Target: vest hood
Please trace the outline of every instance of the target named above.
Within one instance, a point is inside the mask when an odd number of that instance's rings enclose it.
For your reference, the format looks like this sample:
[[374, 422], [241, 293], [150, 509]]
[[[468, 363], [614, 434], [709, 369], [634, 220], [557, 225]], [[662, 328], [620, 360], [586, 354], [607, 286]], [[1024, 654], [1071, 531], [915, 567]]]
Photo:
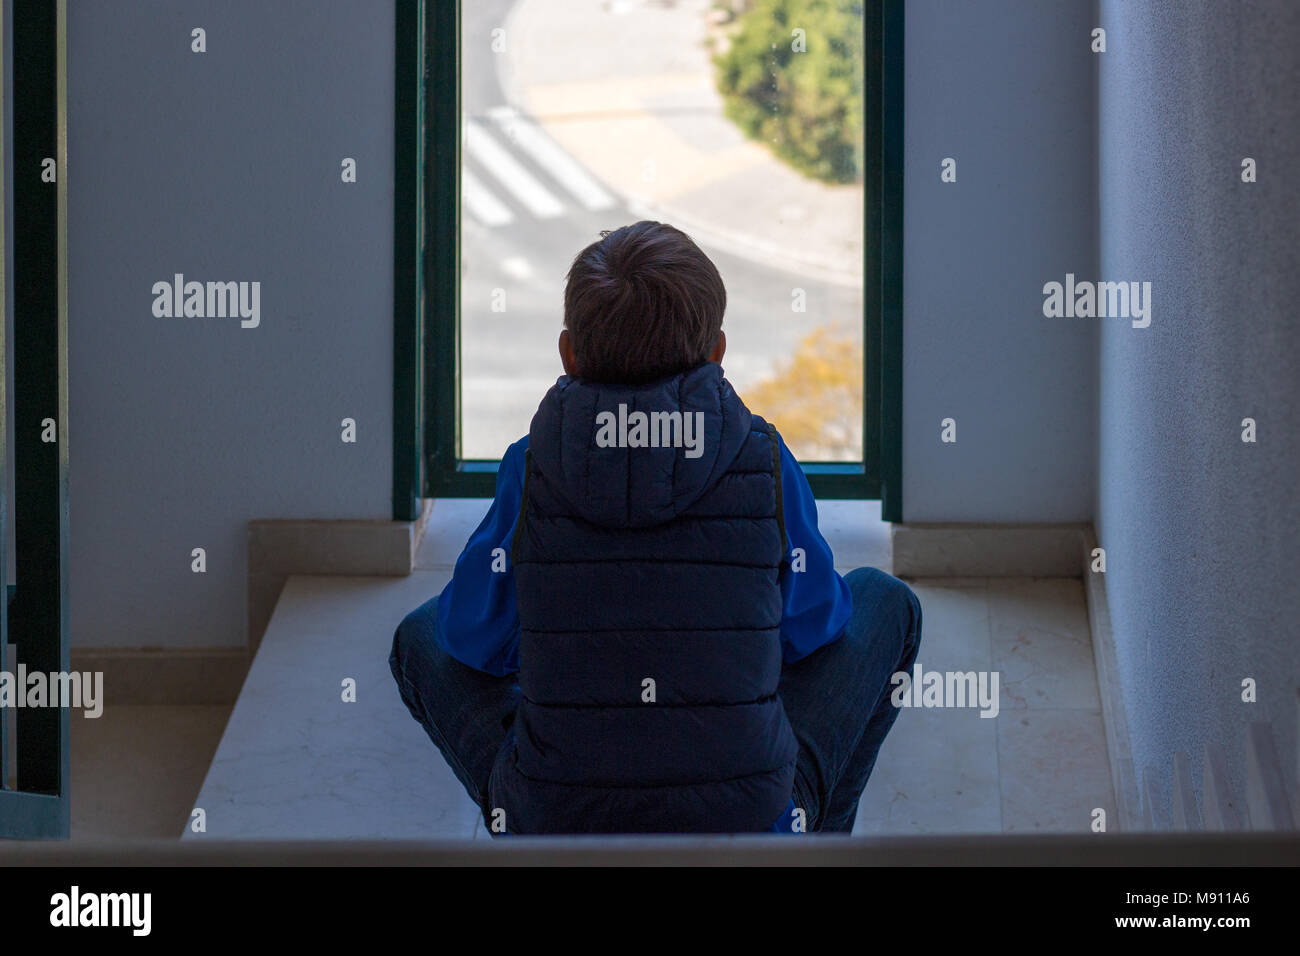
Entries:
[[541, 402], [530, 426], [529, 445], [533, 464], [582, 518], [598, 525], [617, 528], [646, 527], [671, 520], [709, 491], [727, 470], [747, 439], [752, 417], [716, 363], [707, 362], [677, 375], [640, 386], [594, 384], [566, 375], [558, 379]]

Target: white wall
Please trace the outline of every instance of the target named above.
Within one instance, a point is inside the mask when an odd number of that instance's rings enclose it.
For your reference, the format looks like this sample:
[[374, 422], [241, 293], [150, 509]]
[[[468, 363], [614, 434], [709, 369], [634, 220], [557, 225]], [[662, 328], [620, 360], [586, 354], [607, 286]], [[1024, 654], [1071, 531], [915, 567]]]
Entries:
[[[73, 645], [243, 645], [245, 634], [246, 522], [259, 517], [391, 518], [394, 5], [328, 0], [135, 1], [131, 3], [70, 3], [68, 24], [71, 541], [71, 629]], [[179, 272], [189, 279], [261, 281], [261, 327], [243, 330], [236, 319], [155, 318], [151, 286]], [[190, 552], [197, 546], [207, 550], [207, 574], [192, 574]], [[358, 160], [359, 182], [339, 181], [344, 156]], [[340, 420], [358, 421], [358, 443], [340, 442]], [[190, 52], [192, 28], [206, 29], [207, 53]]]
[[[1295, 779], [1296, 690], [1300, 685], [1300, 505], [1300, 398], [1300, 194], [1294, 169], [1300, 146], [1300, 5], [1288, 0], [1145, 2], [1102, 0], [1101, 21], [1110, 31], [1100, 79], [1102, 269], [1108, 276], [1152, 280], [1154, 309], [1149, 329], [1103, 325], [1100, 352], [1100, 435], [1097, 525], [1108, 556], [1108, 592], [1138, 773], [1151, 766], [1165, 782], [1174, 750], [1188, 752], [1199, 787], [1203, 744], [1214, 740], [1224, 746], [1239, 789], [1243, 783], [1242, 728], [1247, 720], [1272, 721], [1288, 777]], [[1246, 155], [1258, 161], [1258, 182], [1242, 183], [1240, 163]], [[1258, 420], [1258, 443], [1241, 442], [1241, 420]], [[1241, 702], [1241, 680], [1258, 681], [1258, 704]]]
[[[1047, 319], [1042, 314], [1044, 282], [1063, 281], [1066, 273], [1096, 279], [1095, 62], [1088, 45], [1095, 5], [1079, 0], [908, 0], [905, 9], [904, 357], [903, 514], [906, 521], [1036, 522], [1089, 520], [1093, 510], [1095, 459], [1096, 328], [1089, 320]], [[940, 421], [951, 416], [957, 423], [957, 443], [940, 443]], [[957, 183], [940, 182], [941, 159], [957, 159]]]

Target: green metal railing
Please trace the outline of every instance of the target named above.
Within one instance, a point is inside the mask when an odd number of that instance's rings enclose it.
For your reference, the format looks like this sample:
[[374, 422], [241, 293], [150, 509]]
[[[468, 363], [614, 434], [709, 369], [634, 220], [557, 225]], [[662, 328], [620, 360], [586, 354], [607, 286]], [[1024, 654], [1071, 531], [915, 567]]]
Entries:
[[[8, 669], [8, 645], [14, 645], [17, 659], [29, 672], [68, 673], [68, 444], [67, 257], [66, 0], [13, 0], [13, 151], [14, 421], [16, 586], [0, 608], [0, 669]], [[0, 838], [67, 838], [70, 830], [69, 775], [69, 710], [64, 705], [0, 710]], [[9, 785], [8, 721], [13, 720], [17, 745], [15, 787]], [[0, 575], [5, 574], [3, 544], [9, 510], [0, 481]], [[0, 388], [0, 448], [6, 461], [9, 449]], [[4, 364], [3, 332], [0, 328], [0, 370]], [[54, 182], [43, 176], [54, 159]], [[4, 301], [3, 276], [0, 269], [0, 301]], [[3, 194], [0, 190], [0, 222], [3, 218]], [[5, 153], [0, 131], [0, 161]]]

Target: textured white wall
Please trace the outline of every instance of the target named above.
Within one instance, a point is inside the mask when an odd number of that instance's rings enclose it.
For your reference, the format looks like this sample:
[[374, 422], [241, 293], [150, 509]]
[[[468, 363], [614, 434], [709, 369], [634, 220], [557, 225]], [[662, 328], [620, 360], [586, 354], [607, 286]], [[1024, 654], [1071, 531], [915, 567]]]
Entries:
[[[314, 0], [153, 1], [69, 4], [69, 239], [72, 643], [76, 645], [241, 645], [245, 640], [246, 521], [262, 517], [391, 518], [394, 5]], [[261, 281], [261, 324], [244, 330], [237, 319], [153, 317], [151, 286], [180, 272], [188, 279]], [[344, 156], [358, 160], [358, 183], [339, 181]], [[340, 442], [340, 420], [356, 418], [358, 443]], [[190, 551], [207, 550], [207, 574], [190, 572]], [[207, 32], [207, 53], [190, 52], [192, 28]]]
[[[1296, 689], [1300, 684], [1300, 508], [1296, 499], [1300, 466], [1300, 318], [1300, 197], [1295, 166], [1300, 144], [1300, 5], [1288, 0], [1141, 2], [1102, 0], [1099, 20], [1108, 30], [1108, 51], [1100, 60], [1100, 219], [1103, 273], [1153, 281], [1153, 323], [1144, 331], [1106, 323], [1100, 345], [1099, 536], [1108, 554], [1108, 591], [1138, 772], [1151, 765], [1165, 781], [1174, 750], [1188, 751], [1199, 788], [1202, 746], [1209, 739], [1224, 744], [1239, 788], [1242, 781], [1242, 726], [1249, 719], [1272, 720], [1288, 775], [1295, 774]], [[1240, 423], [1246, 416], [1258, 420], [1258, 444], [1243, 444]], [[1258, 680], [1259, 704], [1241, 703], [1241, 680]], [[1258, 183], [1241, 182], [1241, 158], [1257, 159]]]

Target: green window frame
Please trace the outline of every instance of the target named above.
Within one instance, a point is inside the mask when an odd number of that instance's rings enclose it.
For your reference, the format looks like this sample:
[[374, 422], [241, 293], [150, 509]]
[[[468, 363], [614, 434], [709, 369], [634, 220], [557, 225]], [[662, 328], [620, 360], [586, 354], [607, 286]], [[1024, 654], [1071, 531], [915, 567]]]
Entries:
[[[6, 581], [5, 523], [12, 514], [15, 543], [15, 583], [0, 594], [0, 669], [6, 669], [9, 646], [29, 672], [69, 672], [69, 516], [67, 254], [67, 0], [14, 0], [12, 7], [13, 141], [6, 141], [0, 127], [0, 172], [4, 169], [5, 149], [13, 150], [13, 370], [5, 369], [5, 323], [0, 321], [0, 382], [12, 374], [15, 428], [13, 436], [6, 435], [5, 394], [0, 383], [0, 461], [12, 451], [15, 464], [15, 497], [6, 502], [5, 482], [0, 479], [0, 581]], [[0, 708], [0, 839], [66, 839], [70, 834], [70, 709], [65, 707]], [[0, 320], [5, 316], [4, 237], [0, 227]], [[40, 175], [46, 158], [54, 158], [55, 183], [45, 182]], [[15, 760], [6, 748], [10, 720], [18, 746]], [[42, 440], [46, 419], [53, 419], [55, 441]], [[4, 191], [0, 187], [0, 226], [4, 219]], [[15, 787], [8, 784], [10, 762], [16, 771]], [[0, 69], [0, 100], [3, 93], [5, 63]], [[0, 22], [0, 51], [5, 40]]]
[[[455, 447], [460, 416], [460, 143], [461, 99], [460, 0], [397, 0], [396, 92], [393, 519], [415, 520], [423, 497], [493, 497], [498, 460], [460, 458]], [[866, 156], [875, 158], [865, 171], [863, 461], [802, 464], [815, 496], [829, 499], [880, 499], [884, 520], [901, 521], [901, 403], [903, 234], [903, 0], [864, 0], [865, 115]]]

